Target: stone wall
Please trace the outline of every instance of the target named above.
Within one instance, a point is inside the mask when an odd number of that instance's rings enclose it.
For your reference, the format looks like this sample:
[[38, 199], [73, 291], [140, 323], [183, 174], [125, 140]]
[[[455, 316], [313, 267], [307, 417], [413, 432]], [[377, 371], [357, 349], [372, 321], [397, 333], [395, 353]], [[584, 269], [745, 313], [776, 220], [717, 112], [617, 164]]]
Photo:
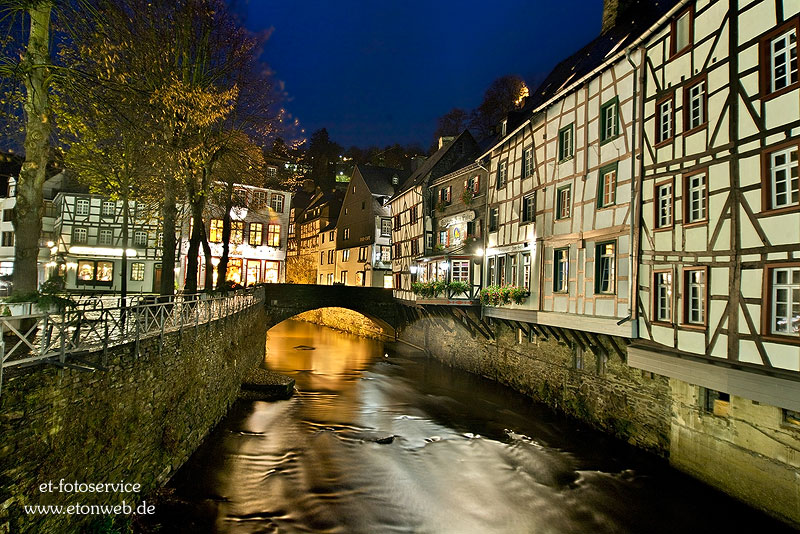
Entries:
[[[267, 323], [263, 307], [257, 307], [205, 326], [165, 336], [162, 351], [158, 336], [141, 341], [139, 358], [133, 356], [133, 345], [125, 345], [110, 350], [107, 371], [90, 372], [66, 369], [61, 373], [54, 367], [45, 367], [5, 380], [0, 398], [0, 533], [66, 534], [83, 530], [92, 517], [62, 514], [26, 515], [22, 505], [39, 504], [69, 505], [80, 504], [139, 504], [146, 495], [166, 481], [200, 444], [205, 436], [224, 415], [236, 397], [244, 373], [264, 360]], [[138, 493], [83, 494], [41, 493], [38, 485], [52, 481], [57, 484], [60, 479], [87, 483], [134, 482], [143, 485]]]
[[669, 384], [667, 378], [630, 368], [615, 355], [609, 359], [576, 349], [553, 339], [534, 338], [530, 340], [499, 322], [494, 323], [495, 341], [490, 342], [481, 337], [471, 338], [465, 328], [450, 319], [425, 319], [414, 323], [400, 334], [400, 339], [427, 349], [431, 355], [449, 365], [493, 379], [637, 446], [663, 456], [669, 452], [671, 402]]
[[354, 311], [343, 308], [333, 307], [328, 307], [309, 311], [296, 316], [295, 319], [312, 323], [324, 326], [348, 333], [368, 338], [385, 340], [388, 338], [394, 339], [392, 335], [366, 316]]
[[670, 464], [717, 488], [800, 528], [800, 427], [784, 423], [781, 409], [731, 395], [727, 412], [716, 415], [706, 411], [702, 388], [676, 379], [670, 379], [673, 400], [670, 454]]

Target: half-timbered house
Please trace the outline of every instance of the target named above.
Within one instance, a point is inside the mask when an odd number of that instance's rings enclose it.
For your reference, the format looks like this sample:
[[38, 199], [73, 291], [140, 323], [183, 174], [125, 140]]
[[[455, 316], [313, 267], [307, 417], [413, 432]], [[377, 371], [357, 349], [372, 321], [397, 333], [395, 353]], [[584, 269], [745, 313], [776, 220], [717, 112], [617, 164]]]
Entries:
[[[800, 197], [798, 186], [798, 152], [800, 148], [800, 83], [797, 64], [800, 3], [788, 0], [744, 2], [699, 0], [680, 3], [679, 10], [645, 42], [643, 93], [644, 100], [641, 259], [639, 282], [640, 341], [629, 349], [631, 366], [670, 377], [675, 413], [670, 458], [673, 463], [745, 499], [762, 494], [760, 506], [800, 522], [800, 501], [796, 498], [798, 462], [780, 451], [787, 447], [797, 450], [800, 407]], [[723, 459], [753, 468], [727, 476]], [[769, 480], [752, 474], [759, 470], [770, 473]], [[702, 439], [705, 447], [692, 446]]]

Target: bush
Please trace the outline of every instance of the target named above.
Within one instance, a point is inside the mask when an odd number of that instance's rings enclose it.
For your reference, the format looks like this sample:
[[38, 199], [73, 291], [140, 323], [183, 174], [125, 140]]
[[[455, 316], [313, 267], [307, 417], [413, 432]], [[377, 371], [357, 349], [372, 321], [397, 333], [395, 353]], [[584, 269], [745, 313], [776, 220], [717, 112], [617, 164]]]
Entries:
[[470, 205], [474, 197], [474, 194], [471, 188], [465, 188], [462, 193], [461, 198], [462, 202], [466, 205]]
[[470, 290], [471, 286], [469, 283], [461, 281], [453, 281], [448, 285], [448, 289], [452, 291], [456, 294], [466, 293]]

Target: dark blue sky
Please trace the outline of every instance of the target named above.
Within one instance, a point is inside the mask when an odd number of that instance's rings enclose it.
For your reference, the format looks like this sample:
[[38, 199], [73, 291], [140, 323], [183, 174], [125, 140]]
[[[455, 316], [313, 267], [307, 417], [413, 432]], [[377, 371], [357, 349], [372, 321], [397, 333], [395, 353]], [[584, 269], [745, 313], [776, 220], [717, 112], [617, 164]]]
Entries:
[[512, 0], [443, 2], [432, 0], [388, 0], [296, 1], [249, 0], [245, 24], [254, 31], [273, 29], [262, 58], [275, 72], [276, 78], [284, 82], [289, 99], [285, 106], [309, 136], [315, 130], [326, 126], [332, 139], [345, 147], [417, 143], [426, 148], [430, 144], [437, 118], [456, 106], [469, 110], [480, 104], [484, 91], [494, 79], [506, 74], [519, 74], [531, 85], [536, 85], [555, 64], [584, 45], [600, 32], [602, 0], [555, 1], [532, 1]]

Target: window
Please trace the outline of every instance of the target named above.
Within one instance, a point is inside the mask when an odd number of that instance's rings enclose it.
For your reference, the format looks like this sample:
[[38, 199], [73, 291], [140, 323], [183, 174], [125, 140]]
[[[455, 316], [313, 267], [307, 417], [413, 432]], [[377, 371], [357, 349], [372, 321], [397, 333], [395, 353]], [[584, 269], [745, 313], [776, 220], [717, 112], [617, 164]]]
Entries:
[[766, 155], [769, 181], [767, 185], [768, 199], [766, 209], [777, 209], [800, 205], [800, 185], [798, 181], [798, 146], [794, 144], [772, 152]]
[[340, 276], [340, 282], [343, 284], [347, 284], [347, 276], [348, 272], [346, 271], [341, 271]]
[[368, 255], [368, 247], [364, 246], [359, 248], [359, 253], [358, 260], [359, 262], [363, 262], [367, 261]]
[[798, 26], [797, 20], [792, 20], [789, 24], [781, 27], [767, 35], [761, 42], [761, 71], [762, 91], [764, 96], [781, 94], [798, 84], [798, 64], [797, 60], [798, 44], [797, 40]]
[[533, 175], [533, 148], [528, 148], [523, 151], [523, 178], [527, 178]]
[[411, 253], [412, 256], [417, 256], [419, 253], [419, 243], [417, 239], [412, 239], [410, 243]]
[[671, 26], [670, 55], [675, 56], [680, 54], [689, 49], [693, 39], [693, 13], [690, 6], [673, 20]]
[[134, 231], [134, 246], [141, 247], [146, 247], [148, 240], [148, 235], [146, 231]]
[[260, 223], [250, 223], [249, 228], [248, 243], [252, 246], [260, 246], [262, 243], [263, 235], [263, 225]]
[[82, 260], [78, 262], [76, 281], [77, 285], [96, 285], [111, 286], [113, 281], [113, 262], [107, 261], [102, 261]]
[[348, 240], [350, 237], [350, 229], [348, 228], [344, 228], [343, 231], [343, 238], [344, 240]]
[[488, 261], [487, 278], [486, 282], [487, 286], [495, 284], [496, 274], [496, 257], [491, 257]]
[[569, 249], [566, 248], [554, 250], [554, 265], [553, 292], [564, 293], [568, 292], [569, 262]]
[[401, 216], [402, 215], [398, 214], [394, 216], [394, 229], [399, 229], [401, 226]]
[[279, 213], [283, 213], [284, 199], [284, 195], [280, 194], [273, 193], [270, 198], [270, 207], [274, 210]]
[[396, 174], [392, 176], [392, 180], [391, 180], [393, 185], [397, 185], [399, 182], [399, 178]]
[[703, 267], [701, 268], [690, 268], [684, 269], [684, 324], [690, 325], [705, 326], [706, 320], [706, 309], [707, 269]]
[[497, 257], [497, 284], [501, 286], [506, 284], [506, 256], [501, 255]]
[[618, 98], [614, 97], [612, 100], [602, 105], [600, 111], [600, 141], [602, 142], [610, 140], [617, 136], [619, 131], [618, 109], [619, 105]]
[[565, 219], [570, 217], [571, 203], [571, 186], [567, 185], [557, 189], [556, 198], [556, 219]]
[[492, 232], [497, 231], [499, 226], [499, 207], [492, 207], [489, 211], [489, 231]]
[[[451, 202], [452, 186], [448, 186], [440, 189], [439, 192], [439, 202], [444, 205], [450, 204]], [[412, 208], [412, 216], [411, 214], [412, 223], [415, 222], [415, 213], [416, 209]]]
[[470, 262], [467, 260], [453, 260], [451, 268], [451, 281], [457, 281], [468, 282], [470, 281], [469, 272], [469, 266]]
[[325, 242], [325, 235], [324, 231], [321, 235], [321, 243], [324, 244]]
[[102, 245], [109, 246], [113, 244], [113, 231], [110, 229], [100, 229], [98, 233], [98, 239], [97, 241], [98, 245]]
[[230, 243], [235, 244], [243, 244], [244, 225], [244, 221], [231, 221], [231, 228]]
[[[15, 243], [15, 235], [13, 231], [3, 231], [2, 234], [2, 246], [7, 247], [13, 247]], [[85, 233], [85, 228], [84, 231]]]
[[267, 246], [279, 248], [280, 244], [280, 234], [281, 228], [279, 224], [269, 224], [267, 234]]
[[214, 243], [218, 243], [222, 242], [222, 235], [223, 221], [220, 219], [211, 219], [210, 224], [209, 240]]
[[163, 248], [163, 232], [159, 232], [157, 236], [157, 245], [156, 245], [159, 249]]
[[439, 244], [443, 247], [447, 247], [449, 242], [448, 234], [448, 230], [440, 230], [439, 233]]
[[468, 189], [472, 191], [473, 196], [477, 196], [480, 191], [480, 175], [475, 175], [467, 180], [465, 184], [465, 189]]
[[116, 211], [116, 203], [109, 201], [103, 201], [102, 203], [101, 212], [102, 216], [113, 216]]
[[530, 291], [531, 258], [530, 253], [523, 253], [522, 287]]
[[387, 263], [391, 261], [391, 247], [389, 246], [380, 246], [380, 261], [384, 263]]
[[707, 189], [706, 172], [702, 171], [685, 177], [685, 220], [686, 224], [701, 222], [706, 221], [707, 205]]
[[508, 161], [504, 160], [499, 162], [498, 166], [496, 184], [496, 188], [499, 189], [504, 187], [507, 180], [507, 162]]
[[343, 249], [342, 251], [341, 258], [343, 262], [345, 262], [349, 261], [350, 253], [350, 249]]
[[3, 221], [8, 222], [13, 222], [13, 209], [7, 209], [3, 210]]
[[131, 265], [130, 280], [135, 281], [144, 281], [145, 265], [143, 262], [133, 262]]
[[673, 118], [674, 94], [671, 94], [667, 99], [657, 103], [657, 119], [656, 144], [664, 143], [673, 137]]
[[88, 232], [86, 228], [82, 227], [74, 227], [72, 234], [72, 244], [83, 244], [87, 243]]
[[685, 89], [684, 96], [684, 133], [689, 133], [705, 125], [706, 121], [706, 83], [704, 79], [698, 82], [690, 85]]
[[598, 207], [602, 208], [614, 205], [615, 203], [617, 176], [617, 163], [601, 168], [599, 172], [598, 195]]
[[76, 205], [75, 212], [76, 216], [88, 216], [89, 214], [90, 203], [88, 199], [76, 199]]
[[518, 284], [518, 254], [514, 254], [509, 256], [510, 260], [509, 273], [509, 280], [512, 285]]
[[615, 289], [615, 242], [600, 243], [596, 246], [595, 271], [595, 293], [602, 294], [614, 293]]
[[358, 286], [364, 286], [365, 284], [365, 280], [364, 271], [357, 271], [356, 274], [356, 279], [355, 284]]
[[656, 228], [666, 228], [672, 226], [673, 222], [673, 181], [665, 182], [655, 186], [655, 224]]
[[654, 321], [659, 322], [672, 323], [672, 271], [654, 271], [653, 293], [653, 315]]
[[269, 178], [273, 178], [277, 176], [277, 168], [272, 166], [268, 166], [266, 169], [266, 173]]
[[564, 161], [572, 157], [574, 152], [573, 141], [573, 133], [574, 125], [571, 124], [559, 130], [558, 139], [558, 158], [559, 162]]
[[325, 261], [325, 252], [320, 252], [320, 265], [324, 265], [325, 264], [324, 259]]
[[346, 216], [349, 212], [349, 208], [345, 207], [347, 208], [344, 208], [344, 213]]
[[395, 258], [398, 258], [402, 256], [402, 248], [400, 243], [395, 243], [394, 246], [394, 254]]
[[522, 205], [521, 214], [523, 223], [527, 223], [534, 222], [535, 216], [535, 198], [534, 194], [529, 194], [531, 195], [524, 196], [522, 200]]
[[331, 265], [335, 263], [335, 249], [332, 249], [327, 251], [327, 264]]
[[791, 266], [768, 268], [768, 275], [770, 306], [770, 323], [768, 333], [775, 334], [793, 336], [797, 337], [800, 333], [800, 264]]
[[392, 223], [391, 219], [386, 218], [382, 218], [384, 219], [381, 219], [381, 236], [390, 236], [391, 234], [392, 227]]
[[247, 206], [247, 191], [244, 189], [238, 188], [233, 191], [233, 204], [236, 206]]

